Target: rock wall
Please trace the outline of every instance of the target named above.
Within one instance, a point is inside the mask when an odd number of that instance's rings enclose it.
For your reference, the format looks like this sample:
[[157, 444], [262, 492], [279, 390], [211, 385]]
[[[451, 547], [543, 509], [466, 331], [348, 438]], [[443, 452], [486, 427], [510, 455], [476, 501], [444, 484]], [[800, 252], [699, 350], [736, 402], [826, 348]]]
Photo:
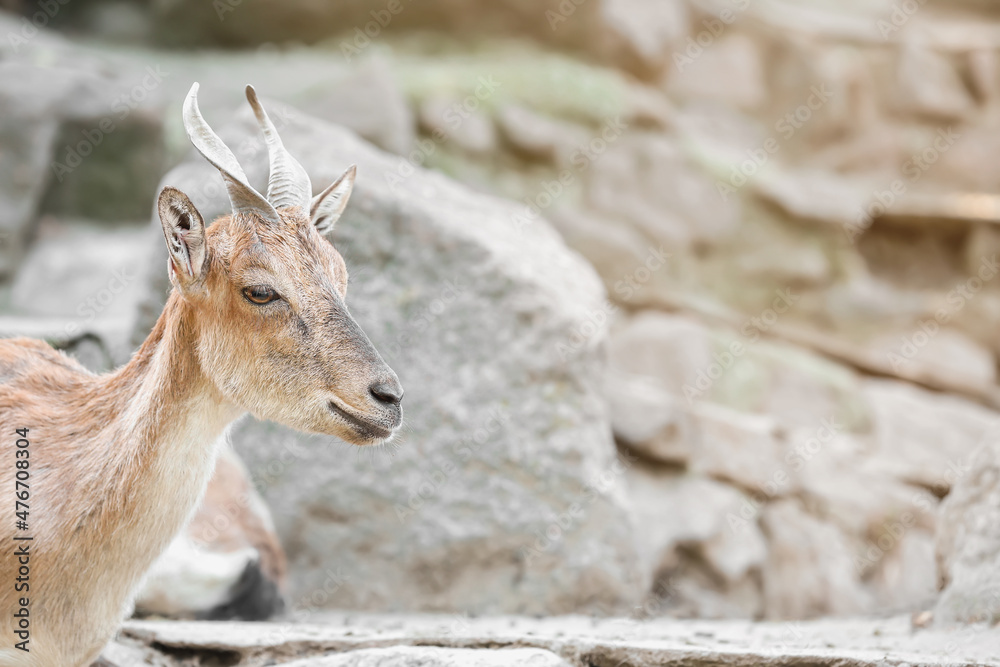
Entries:
[[211, 43], [229, 46], [254, 46], [266, 43], [320, 42], [335, 46], [347, 59], [361, 53], [382, 36], [417, 30], [434, 30], [469, 36], [489, 37], [520, 35], [620, 66], [649, 77], [661, 70], [663, 57], [682, 33], [689, 14], [684, 3], [674, 1], [651, 3], [634, 0], [596, 0], [588, 2], [569, 0], [508, 0], [504, 2], [456, 2], [452, 0], [413, 3], [409, 0], [355, 0], [333, 3], [298, 0], [283, 3], [270, 0], [222, 0], [212, 3], [193, 1], [182, 2], [159, 0], [149, 3], [154, 20], [154, 34], [163, 44], [184, 45]]
[[[595, 265], [613, 302], [608, 398], [619, 447], [640, 458], [629, 483], [644, 532], [644, 561], [655, 581], [650, 592], [656, 611], [703, 616], [801, 617], [929, 608], [935, 599], [935, 533], [940, 525], [938, 504], [959, 480], [969, 497], [984, 497], [990, 486], [961, 477], [997, 418], [996, 331], [1000, 309], [996, 225], [1000, 187], [993, 164], [998, 77], [996, 23], [939, 4], [899, 17], [890, 3], [835, 9], [803, 2], [761, 3], [727, 14], [721, 6], [693, 2], [690, 23], [655, 84], [639, 87], [607, 70], [589, 69], [592, 89], [615, 90], [618, 96], [568, 109], [542, 94], [529, 105], [513, 91], [468, 115], [425, 161], [455, 177], [523, 202], [520, 224], [548, 215], [569, 243]], [[970, 527], [968, 538], [943, 535], [941, 567], [966, 569], [940, 603], [977, 610], [994, 552], [970, 546], [986, 537]], [[462, 99], [461, 92], [424, 90], [415, 95], [424, 136], [433, 138]], [[970, 509], [949, 511], [948, 526], [982, 525], [985, 500]], [[483, 157], [489, 139], [511, 162]], [[465, 128], [478, 128], [472, 145], [461, 137]]]

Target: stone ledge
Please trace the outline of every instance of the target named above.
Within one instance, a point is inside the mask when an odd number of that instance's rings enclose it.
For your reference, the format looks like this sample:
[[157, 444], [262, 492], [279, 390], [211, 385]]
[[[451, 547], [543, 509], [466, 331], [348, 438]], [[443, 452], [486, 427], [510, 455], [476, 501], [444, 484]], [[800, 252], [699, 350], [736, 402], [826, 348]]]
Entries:
[[[909, 618], [824, 620], [811, 622], [759, 623], [744, 621], [712, 621], [601, 619], [577, 616], [540, 619], [509, 617], [470, 618], [458, 615], [389, 615], [314, 613], [306, 624], [272, 623], [129, 621], [117, 641], [104, 655], [112, 665], [145, 652], [144, 659], [154, 665], [202, 664], [202, 659], [243, 667], [293, 663], [297, 666], [384, 664], [396, 666], [447, 667], [454, 664], [507, 665], [519, 655], [509, 651], [529, 649], [538, 665], [571, 665], [581, 667], [725, 666], [785, 667], [797, 664], [812, 667], [919, 667], [1000, 666], [1000, 630], [979, 627], [913, 630]], [[459, 660], [463, 656], [477, 656], [473, 663]]]

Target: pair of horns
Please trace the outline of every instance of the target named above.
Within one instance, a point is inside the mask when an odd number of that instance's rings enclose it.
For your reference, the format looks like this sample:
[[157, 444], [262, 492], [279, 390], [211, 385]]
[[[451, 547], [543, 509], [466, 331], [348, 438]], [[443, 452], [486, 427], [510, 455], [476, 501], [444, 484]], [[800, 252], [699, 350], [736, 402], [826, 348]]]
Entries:
[[312, 199], [312, 186], [308, 175], [304, 169], [285, 149], [274, 125], [261, 105], [252, 86], [246, 86], [246, 95], [264, 135], [269, 155], [269, 180], [266, 198], [250, 185], [245, 173], [232, 152], [211, 128], [202, 116], [197, 103], [198, 83], [194, 83], [185, 99], [183, 111], [184, 126], [191, 141], [204, 158], [220, 171], [224, 179], [234, 212], [251, 211], [272, 221], [278, 221], [277, 208], [299, 206], [305, 214], [310, 212]]

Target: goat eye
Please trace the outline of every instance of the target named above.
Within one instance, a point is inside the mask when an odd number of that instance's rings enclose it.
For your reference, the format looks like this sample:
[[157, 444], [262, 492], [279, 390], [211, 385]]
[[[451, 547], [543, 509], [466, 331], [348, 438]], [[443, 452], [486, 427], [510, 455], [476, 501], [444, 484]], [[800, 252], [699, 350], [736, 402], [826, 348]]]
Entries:
[[279, 298], [278, 294], [271, 288], [266, 286], [252, 286], [243, 289], [244, 296], [252, 303], [262, 305], [273, 301]]

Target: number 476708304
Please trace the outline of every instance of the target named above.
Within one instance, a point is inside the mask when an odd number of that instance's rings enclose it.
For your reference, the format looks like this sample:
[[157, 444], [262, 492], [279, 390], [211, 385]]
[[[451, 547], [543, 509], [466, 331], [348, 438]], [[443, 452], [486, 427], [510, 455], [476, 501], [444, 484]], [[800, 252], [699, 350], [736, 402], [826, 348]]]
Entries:
[[30, 490], [29, 482], [30, 478], [30, 443], [27, 439], [29, 428], [20, 428], [15, 431], [18, 438], [16, 442], [15, 481], [15, 504], [16, 526], [19, 530], [28, 531], [28, 525]]

